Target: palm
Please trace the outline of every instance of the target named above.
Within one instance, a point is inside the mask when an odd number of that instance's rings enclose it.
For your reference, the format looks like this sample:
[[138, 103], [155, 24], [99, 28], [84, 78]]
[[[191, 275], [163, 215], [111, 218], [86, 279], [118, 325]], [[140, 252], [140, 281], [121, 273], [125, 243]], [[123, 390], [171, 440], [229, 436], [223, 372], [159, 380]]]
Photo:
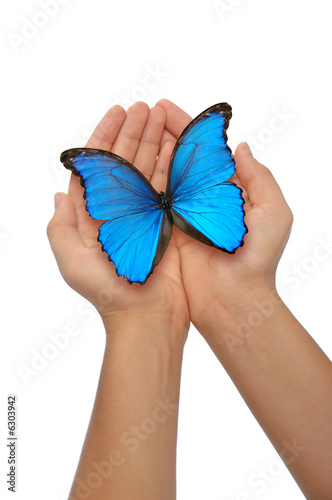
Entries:
[[[86, 211], [82, 188], [78, 178], [72, 174], [68, 193], [72, 203], [75, 220], [72, 224], [76, 236], [70, 236], [75, 243], [68, 250], [62, 270], [62, 274], [71, 286], [95, 305], [103, 317], [116, 312], [142, 314], [151, 319], [156, 314], [165, 317], [171, 313], [185, 323], [189, 322], [187, 303], [181, 278], [179, 253], [173, 237], [170, 242], [164, 257], [144, 286], [128, 284], [124, 278], [117, 276], [113, 264], [109, 262], [107, 255], [103, 252], [97, 238], [98, 228], [102, 222], [91, 219]], [[169, 157], [175, 138], [164, 129], [166, 114], [159, 108], [149, 109], [144, 103], [137, 103], [126, 112], [120, 107], [111, 108], [100, 123], [89, 140], [87, 146], [111, 151], [132, 163], [147, 177], [158, 192], [165, 187]]]
[[[130, 285], [122, 278], [117, 276], [114, 267], [109, 261], [106, 254], [101, 251], [101, 247], [96, 238], [98, 225], [91, 219], [86, 222], [86, 232], [83, 238], [85, 242], [85, 247], [80, 257], [80, 265], [84, 270], [84, 283], [75, 285], [75, 289], [93, 303], [102, 315], [108, 313], [109, 309], [125, 312], [132, 311], [147, 313], [156, 312], [162, 310], [166, 313], [166, 309], [171, 309], [175, 304], [179, 304], [179, 315], [185, 312], [186, 304], [180, 273], [179, 254], [173, 238], [170, 242], [166, 253], [161, 262], [156, 268], [152, 275], [143, 286], [136, 284]], [[82, 212], [82, 218], [87, 216]]]
[[[248, 156], [245, 161], [242, 153], [237, 151], [235, 155], [235, 161], [237, 165], [237, 171], [231, 179], [243, 191], [242, 195], [245, 201], [245, 222], [248, 228], [248, 233], [244, 238], [244, 246], [237, 249], [235, 254], [231, 255], [203, 244], [187, 236], [179, 230], [175, 231], [176, 240], [180, 252], [182, 277], [188, 300], [191, 319], [196, 326], [200, 327], [201, 317], [209, 318], [209, 310], [215, 310], [215, 303], [223, 304], [224, 307], [234, 307], [240, 295], [252, 293], [253, 289], [264, 283], [273, 286], [275, 270], [289, 235], [291, 218], [291, 214], [279, 188], [268, 169], [252, 159], [248, 169]], [[167, 127], [174, 135], [178, 136], [191, 119], [186, 113], [169, 101], [163, 99], [159, 104], [167, 114]]]
[[[242, 195], [245, 201], [245, 222], [248, 228], [248, 232], [244, 238], [244, 246], [237, 249], [235, 254], [229, 254], [205, 245], [179, 233], [176, 234], [181, 258], [182, 275], [190, 309], [190, 315], [194, 324], [200, 325], [200, 319], [204, 316], [209, 318], [209, 309], [214, 310], [215, 304], [219, 302], [229, 308], [235, 307], [239, 296], [253, 295], [255, 289], [263, 285], [274, 286], [274, 278], [277, 265], [289, 235], [289, 225], [285, 226], [285, 222], [289, 216], [287, 204], [285, 210], [285, 218], [282, 212], [273, 209], [273, 199], [269, 200], [270, 205], [264, 204], [259, 205], [251, 202], [247, 191], [242, 184], [236, 173], [232, 179], [243, 191]], [[279, 248], [279, 252], [275, 252], [275, 248]], [[236, 297], [235, 301], [231, 297]]]
[[[234, 289], [245, 278], [248, 270], [252, 275], [252, 270], [257, 266], [261, 269], [261, 262], [256, 262], [254, 249], [248, 239], [255, 241], [251, 234], [245, 235], [245, 243], [244, 247], [237, 249], [236, 254], [229, 254], [203, 244], [193, 239], [178, 231], [176, 236], [181, 258], [181, 262], [182, 276], [190, 306], [191, 318], [197, 324], [196, 318], [202, 317], [203, 313], [207, 313], [209, 308], [215, 301], [221, 293], [227, 294], [230, 289]], [[247, 226], [251, 228], [257, 227], [257, 222], [260, 216], [259, 210], [253, 208], [248, 198], [248, 194], [235, 175], [232, 179], [237, 185], [243, 189], [242, 195], [245, 200], [246, 222]]]

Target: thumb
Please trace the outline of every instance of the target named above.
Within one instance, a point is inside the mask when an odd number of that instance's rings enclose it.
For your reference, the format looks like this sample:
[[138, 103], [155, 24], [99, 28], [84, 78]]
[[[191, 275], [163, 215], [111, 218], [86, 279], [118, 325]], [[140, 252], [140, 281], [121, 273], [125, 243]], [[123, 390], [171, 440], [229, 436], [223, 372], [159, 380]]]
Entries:
[[235, 153], [236, 171], [241, 183], [246, 189], [248, 193], [250, 201], [253, 205], [274, 204], [286, 203], [281, 190], [269, 169], [260, 163], [254, 158], [247, 142], [239, 143]]
[[55, 198], [55, 212], [47, 227], [47, 233], [50, 244], [60, 270], [79, 247], [83, 246], [83, 242], [79, 234], [77, 226], [77, 218], [75, 208], [71, 199], [66, 193], [56, 193]]

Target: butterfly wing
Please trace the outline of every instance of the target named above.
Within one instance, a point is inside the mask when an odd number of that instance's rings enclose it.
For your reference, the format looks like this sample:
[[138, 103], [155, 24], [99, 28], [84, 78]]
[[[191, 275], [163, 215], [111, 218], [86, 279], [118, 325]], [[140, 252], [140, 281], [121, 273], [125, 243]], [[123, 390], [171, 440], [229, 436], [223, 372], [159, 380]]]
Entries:
[[172, 212], [174, 223], [187, 234], [200, 241], [233, 254], [236, 248], [243, 245], [243, 238], [247, 230], [244, 221], [243, 200], [241, 195], [242, 191], [234, 183], [226, 182], [235, 173], [235, 165], [230, 149], [227, 145], [227, 136], [226, 132], [231, 116], [231, 108], [226, 102], [212, 106], [202, 113], [190, 123], [180, 136], [174, 148], [171, 158], [168, 177], [167, 193], [172, 203]]
[[162, 209], [159, 197], [157, 193], [141, 173], [137, 169], [124, 159], [106, 151], [89, 148], [78, 148], [65, 151], [60, 158], [65, 167], [79, 177], [84, 188], [84, 197], [86, 201], [86, 209], [92, 218], [105, 221], [100, 227], [98, 237], [103, 249], [116, 267], [117, 274], [126, 278], [128, 282], [143, 284], [151, 274], [166, 250], [171, 234], [171, 224]]

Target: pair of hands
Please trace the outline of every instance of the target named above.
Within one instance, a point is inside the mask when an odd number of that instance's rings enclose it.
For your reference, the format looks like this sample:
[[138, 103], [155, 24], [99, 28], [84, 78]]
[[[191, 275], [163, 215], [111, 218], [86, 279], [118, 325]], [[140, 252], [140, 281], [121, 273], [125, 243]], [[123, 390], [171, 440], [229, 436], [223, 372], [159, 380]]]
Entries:
[[[90, 218], [85, 208], [83, 190], [77, 177], [71, 176], [68, 195], [58, 193], [55, 200], [56, 208], [55, 213], [48, 226], [48, 236], [61, 273], [67, 283], [75, 290], [95, 305], [102, 317], [108, 332], [118, 328], [127, 329], [130, 324], [161, 331], [166, 329], [185, 341], [190, 321], [203, 333], [209, 324], [224, 311], [235, 311], [240, 301], [248, 301], [254, 291], [265, 293], [275, 290], [275, 274], [278, 262], [288, 239], [292, 222], [292, 215], [279, 187], [269, 170], [255, 160], [246, 144], [242, 142], [235, 151], [236, 172], [231, 180], [243, 190], [245, 217], [248, 232], [244, 239], [244, 246], [231, 255], [205, 245], [189, 237], [173, 226], [172, 237], [165, 255], [144, 286], [130, 285], [122, 278], [116, 276], [115, 270], [97, 240], [97, 233], [100, 222]], [[192, 118], [169, 100], [163, 99], [150, 109], [145, 103], [137, 102], [126, 111], [119, 106], [112, 107], [97, 126], [86, 146], [110, 151], [128, 160], [147, 177], [158, 192], [165, 189], [170, 156], [177, 138]]]

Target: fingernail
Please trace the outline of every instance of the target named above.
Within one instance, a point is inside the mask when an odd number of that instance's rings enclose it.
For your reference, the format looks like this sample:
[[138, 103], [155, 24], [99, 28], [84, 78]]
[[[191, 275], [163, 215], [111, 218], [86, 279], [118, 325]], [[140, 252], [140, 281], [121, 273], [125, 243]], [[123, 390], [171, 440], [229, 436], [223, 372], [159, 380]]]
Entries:
[[62, 197], [63, 193], [56, 193], [54, 196], [54, 203], [55, 211], [57, 210], [60, 205], [61, 201], [62, 201]]
[[253, 156], [252, 152], [247, 142], [243, 142], [242, 145], [243, 143], [242, 147], [244, 151], [245, 150], [247, 154], [251, 156], [252, 158]]

